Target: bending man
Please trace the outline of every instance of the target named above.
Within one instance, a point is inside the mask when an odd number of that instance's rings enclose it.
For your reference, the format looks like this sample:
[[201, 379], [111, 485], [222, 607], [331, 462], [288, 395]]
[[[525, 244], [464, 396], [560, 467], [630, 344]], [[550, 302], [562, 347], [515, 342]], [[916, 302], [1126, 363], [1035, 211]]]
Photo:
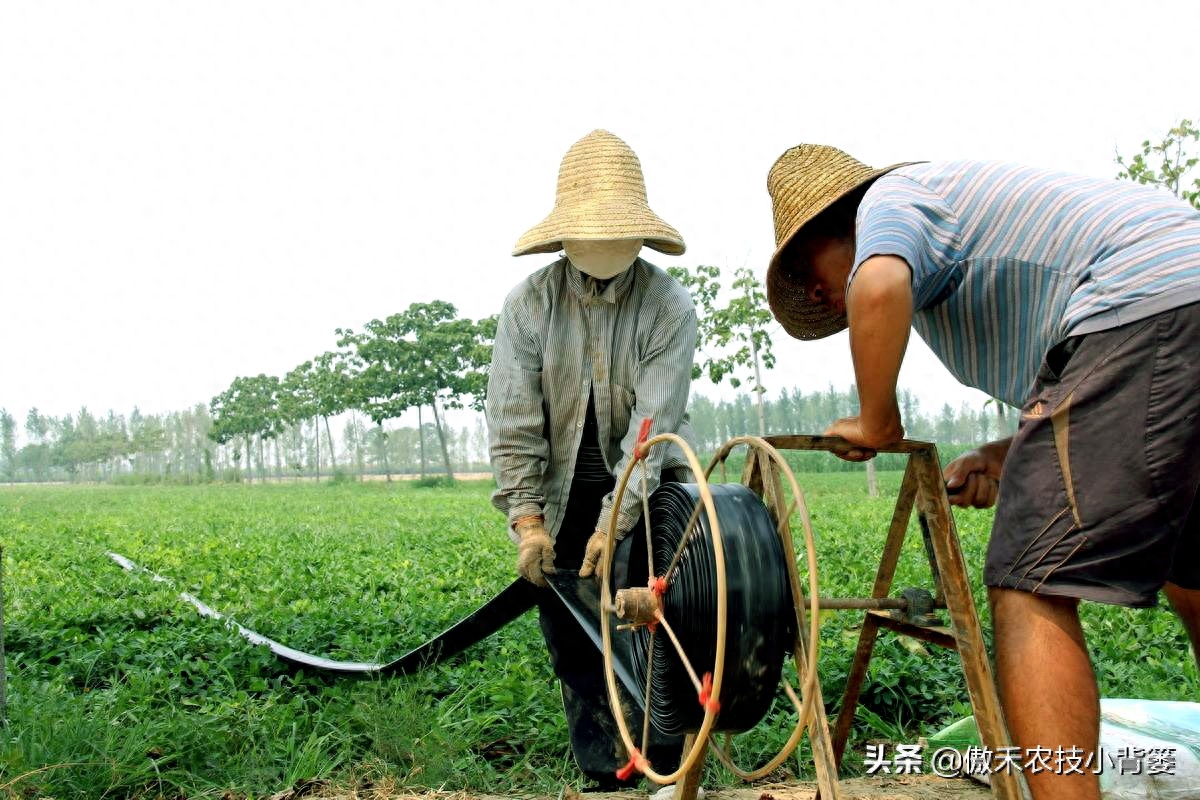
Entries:
[[[948, 465], [945, 472], [955, 503], [997, 507], [984, 574], [993, 615], [997, 679], [1009, 727], [1019, 747], [1077, 748], [1098, 758], [1098, 692], [1078, 614], [1079, 600], [1152, 607], [1162, 587], [1187, 628], [1194, 650], [1200, 643], [1200, 510], [1193, 508], [1200, 476], [1200, 213], [1164, 192], [1147, 187], [1000, 163], [962, 161], [870, 168], [833, 147], [800, 144], [780, 157], [769, 174], [777, 247], [768, 272], [768, 296], [773, 312], [790, 334], [804, 340], [823, 337], [848, 327], [861, 415], [839, 420], [827, 432], [850, 442], [842, 457], [861, 461], [904, 436], [895, 391], [911, 325], [958, 380], [1022, 409], [1018, 433], [1009, 441], [990, 443]], [[1096, 774], [1026, 773], [1035, 800], [1099, 799]]]

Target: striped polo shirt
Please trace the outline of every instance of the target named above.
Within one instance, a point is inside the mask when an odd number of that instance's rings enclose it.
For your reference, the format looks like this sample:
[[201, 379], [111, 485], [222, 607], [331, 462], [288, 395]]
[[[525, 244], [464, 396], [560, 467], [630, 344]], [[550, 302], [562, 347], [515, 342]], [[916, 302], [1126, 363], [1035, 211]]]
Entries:
[[878, 254], [903, 257], [913, 271], [914, 328], [946, 366], [962, 382], [1019, 407], [1026, 401], [1045, 353], [1067, 337], [1112, 328], [1200, 300], [1200, 212], [1162, 189], [998, 162], [958, 161], [905, 166], [880, 177], [867, 191], [858, 209], [855, 258], [849, 281], [863, 261]]
[[[497, 486], [491, 502], [512, 521], [530, 514], [545, 514], [547, 532], [556, 539], [576, 473], [576, 461], [587, 426], [589, 401], [594, 404], [595, 436], [611, 475], [619, 477], [627, 466], [644, 417], [652, 420], [651, 436], [664, 432], [677, 433], [694, 448], [694, 439], [686, 414], [698, 324], [690, 295], [672, 276], [640, 258], [625, 272], [603, 284], [584, 274], [564, 258], [527, 276], [507, 297], [498, 321], [486, 401], [490, 456]], [[641, 516], [641, 472], [645, 468], [648, 492], [657, 488], [663, 469], [689, 466], [683, 452], [673, 445], [659, 445], [635, 466], [620, 508], [614, 508], [612, 491], [604, 498], [596, 529], [606, 531], [615, 512], [618, 534], [628, 532]]]

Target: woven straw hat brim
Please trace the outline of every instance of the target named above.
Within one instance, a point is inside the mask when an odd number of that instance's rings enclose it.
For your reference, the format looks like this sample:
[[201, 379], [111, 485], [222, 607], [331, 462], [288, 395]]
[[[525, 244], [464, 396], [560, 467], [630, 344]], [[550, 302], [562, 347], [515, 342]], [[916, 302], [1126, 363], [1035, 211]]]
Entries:
[[569, 209], [557, 209], [519, 239], [512, 254], [516, 256], [539, 253], [553, 253], [561, 250], [563, 239], [592, 240], [643, 239], [645, 246], [669, 255], [682, 255], [685, 251], [685, 244], [679, 232], [663, 221], [648, 208], [632, 208], [626, 202], [595, 202], [576, 205]]
[[776, 239], [776, 247], [768, 267], [766, 283], [768, 303], [774, 315], [788, 334], [801, 340], [815, 340], [835, 334], [848, 327], [846, 317], [810, 300], [805, 293], [803, 283], [780, 267], [779, 258], [784, 249], [809, 222], [835, 202], [856, 189], [895, 169], [918, 162], [902, 162], [880, 169], [873, 169], [835, 148], [811, 145], [801, 145], [786, 152], [774, 165], [768, 178], [768, 190], [772, 200]]
[[554, 209], [546, 218], [522, 235], [514, 247], [513, 256], [554, 252], [562, 248], [563, 239], [601, 240], [642, 239], [645, 245], [666, 254], [682, 255], [686, 248], [682, 235], [653, 212], [647, 203], [645, 184], [639, 160], [634, 152], [624, 141], [607, 131], [596, 130], [579, 140], [568, 150], [560, 165]]

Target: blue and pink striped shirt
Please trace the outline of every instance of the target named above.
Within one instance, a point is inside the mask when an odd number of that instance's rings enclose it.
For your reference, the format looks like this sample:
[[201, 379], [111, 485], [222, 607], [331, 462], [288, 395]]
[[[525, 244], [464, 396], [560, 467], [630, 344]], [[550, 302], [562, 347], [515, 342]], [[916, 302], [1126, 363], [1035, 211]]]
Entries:
[[858, 210], [855, 259], [850, 281], [863, 261], [877, 254], [903, 257], [913, 271], [914, 327], [958, 380], [1019, 407], [1025, 402], [1046, 351], [1067, 337], [1115, 327], [1200, 300], [1200, 212], [1165, 191], [1135, 184], [994, 162], [960, 161], [905, 166], [883, 176], [866, 192]]

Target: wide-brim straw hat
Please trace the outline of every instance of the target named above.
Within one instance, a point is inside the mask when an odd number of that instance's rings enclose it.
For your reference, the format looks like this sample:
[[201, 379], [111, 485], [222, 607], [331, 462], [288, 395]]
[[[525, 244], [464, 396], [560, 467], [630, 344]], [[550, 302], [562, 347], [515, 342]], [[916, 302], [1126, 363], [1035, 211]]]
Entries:
[[598, 129], [579, 140], [568, 151], [560, 164], [555, 205], [550, 215], [518, 238], [512, 254], [516, 256], [537, 253], [552, 253], [561, 250], [563, 239], [594, 240], [643, 239], [644, 245], [669, 255], [682, 255], [685, 251], [685, 244], [679, 232], [659, 218], [648, 206], [644, 179], [639, 159], [625, 142], [608, 131]]
[[905, 162], [879, 169], [870, 167], [837, 148], [824, 145], [802, 144], [791, 148], [778, 158], [768, 174], [768, 190], [772, 202], [776, 248], [768, 267], [766, 283], [768, 303], [774, 315], [789, 334], [799, 339], [810, 340], [826, 337], [847, 328], [846, 317], [810, 300], [805, 293], [801, 276], [788, 274], [779, 264], [781, 253], [803, 228], [825, 209], [844, 196], [890, 171], [915, 162]]

